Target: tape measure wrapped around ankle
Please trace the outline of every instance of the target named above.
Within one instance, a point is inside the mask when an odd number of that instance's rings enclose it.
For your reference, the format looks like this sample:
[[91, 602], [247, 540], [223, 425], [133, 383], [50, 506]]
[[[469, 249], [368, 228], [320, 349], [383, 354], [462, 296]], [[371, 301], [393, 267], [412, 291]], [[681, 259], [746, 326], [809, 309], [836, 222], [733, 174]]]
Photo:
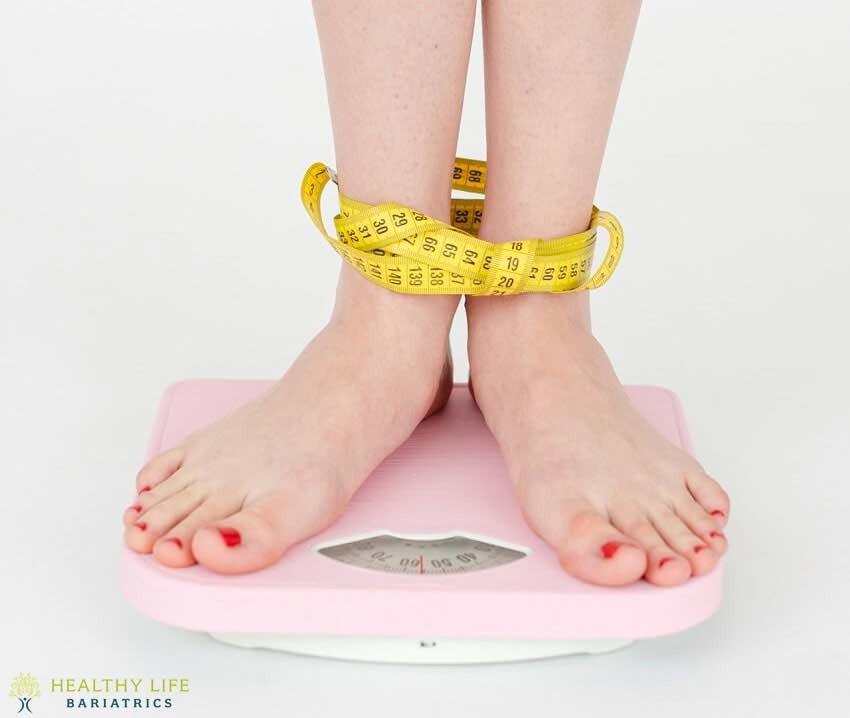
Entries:
[[[482, 198], [452, 198], [451, 225], [399, 204], [370, 205], [339, 195], [340, 212], [334, 219], [337, 237], [327, 234], [321, 214], [321, 196], [327, 184], [336, 180], [333, 170], [321, 163], [314, 163], [307, 171], [301, 184], [301, 199], [314, 224], [338, 254], [370, 281], [393, 291], [411, 294], [505, 295], [527, 292], [572, 292], [601, 287], [611, 276], [621, 256], [623, 244], [622, 226], [613, 215], [593, 207], [589, 229], [581, 233], [549, 240], [531, 239], [501, 243], [487, 242], [476, 237], [485, 206]], [[484, 194], [486, 180], [486, 162], [457, 157], [452, 180], [452, 189]], [[609, 236], [608, 250], [597, 270], [592, 272], [593, 256], [598, 226], [604, 228]]]

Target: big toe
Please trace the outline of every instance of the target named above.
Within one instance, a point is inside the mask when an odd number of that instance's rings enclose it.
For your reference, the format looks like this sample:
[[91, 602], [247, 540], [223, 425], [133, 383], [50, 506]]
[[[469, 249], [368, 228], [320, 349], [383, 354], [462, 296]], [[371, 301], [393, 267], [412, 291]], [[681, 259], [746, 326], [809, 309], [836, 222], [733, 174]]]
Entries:
[[304, 521], [305, 513], [283, 492], [271, 494], [245, 505], [243, 509], [226, 518], [206, 526], [197, 532], [192, 541], [192, 552], [198, 563], [213, 571], [223, 574], [236, 574], [256, 571], [275, 563], [289, 547], [324, 527], [332, 517], [320, 522]]
[[590, 583], [607, 586], [621, 586], [635, 582], [644, 575], [647, 565], [646, 552], [599, 514], [592, 510], [584, 509], [569, 518], [565, 535], [557, 542], [560, 562], [566, 571], [577, 578]]
[[272, 527], [247, 512], [243, 511], [229, 517], [218, 524], [205, 527], [197, 532], [192, 542], [191, 549], [197, 562], [211, 570], [223, 574], [237, 574], [255, 571], [273, 564], [283, 553], [285, 549]]

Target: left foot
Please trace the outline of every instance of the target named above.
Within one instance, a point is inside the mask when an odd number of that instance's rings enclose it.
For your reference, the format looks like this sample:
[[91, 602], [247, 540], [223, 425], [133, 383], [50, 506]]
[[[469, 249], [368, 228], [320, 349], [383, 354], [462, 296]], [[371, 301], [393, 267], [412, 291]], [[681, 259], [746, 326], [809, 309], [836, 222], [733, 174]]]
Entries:
[[728, 546], [722, 531], [730, 512], [727, 494], [691, 456], [662, 437], [632, 405], [601, 346], [590, 333], [585, 299], [574, 295], [525, 294], [516, 296], [467, 298], [470, 368], [477, 402], [504, 455], [528, 523], [546, 541], [556, 549], [565, 570], [580, 579], [600, 585], [625, 585], [641, 578], [658, 585], [671, 586], [711, 571]]

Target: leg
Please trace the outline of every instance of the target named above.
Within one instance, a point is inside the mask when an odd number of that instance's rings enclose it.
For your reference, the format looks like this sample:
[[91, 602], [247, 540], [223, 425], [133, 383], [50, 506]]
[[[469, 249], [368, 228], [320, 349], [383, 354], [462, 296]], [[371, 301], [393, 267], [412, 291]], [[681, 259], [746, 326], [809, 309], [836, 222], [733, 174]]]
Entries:
[[[219, 573], [238, 573], [259, 569], [276, 561], [289, 546], [314, 534], [332, 522], [376, 464], [405, 440], [423, 417], [446, 400], [451, 383], [447, 336], [457, 302], [451, 297], [413, 297], [394, 294], [376, 286], [344, 266], [339, 281], [336, 306], [329, 323], [268, 393], [150, 462], [137, 476], [138, 502], [125, 512], [126, 542], [135, 551], [154, 554], [162, 563], [179, 568], [197, 562]], [[389, 12], [380, 0], [339, 3], [316, 0], [315, 9], [328, 85], [340, 182], [348, 196], [368, 202], [400, 201], [442, 219], [449, 219], [449, 176], [454, 158], [475, 10], [474, 0], [410, 3]]]
[[[589, 295], [529, 295], [469, 299], [468, 306], [470, 362], [477, 400], [504, 453], [528, 521], [543, 538], [558, 549], [564, 569], [578, 577], [599, 584], [622, 585], [644, 577], [654, 584], [673, 585], [710, 570], [727, 545], [721, 531], [730, 510], [726, 494], [693, 459], [667, 442], [633, 409], [604, 351], [590, 333]], [[569, 234], [586, 229], [611, 120], [639, 8], [637, 0], [543, 1], [532, 4], [484, 0], [485, 58], [488, 148], [487, 204], [480, 236], [497, 241]]]

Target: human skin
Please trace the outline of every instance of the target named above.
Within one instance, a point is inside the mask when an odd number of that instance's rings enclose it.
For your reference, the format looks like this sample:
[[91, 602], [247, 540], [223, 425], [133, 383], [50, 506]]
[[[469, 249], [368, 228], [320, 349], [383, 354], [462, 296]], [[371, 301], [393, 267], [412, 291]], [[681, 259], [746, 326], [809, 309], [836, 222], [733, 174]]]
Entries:
[[[589, 292], [467, 298], [469, 355], [476, 400], [503, 453], [528, 523], [557, 550], [564, 569], [583, 580], [603, 585], [624, 585], [643, 578], [658, 585], [677, 585], [711, 570], [728, 545], [722, 530], [730, 513], [728, 496], [694, 459], [661, 436], [632, 406], [603, 348], [591, 334]], [[483, 0], [488, 165], [487, 201], [479, 236], [497, 242], [568, 235], [587, 228], [611, 122], [640, 8], [635, 0], [537, 0], [532, 3]]]
[[[323, 529], [338, 516], [356, 490], [380, 462], [408, 437], [421, 420], [446, 401], [452, 382], [447, 336], [458, 301], [456, 297], [413, 297], [387, 292], [343, 265], [332, 318], [279, 381], [261, 397], [153, 459], [137, 475], [138, 498], [124, 514], [126, 544], [135, 551], [152, 554], [165, 565], [179, 567], [199, 563], [218, 573], [239, 573], [258, 570], [276, 561], [290, 546]], [[342, 3], [317, 0], [314, 5], [325, 71], [341, 190], [354, 199], [369, 203], [402, 202], [442, 220], [449, 220], [450, 188], [475, 12], [475, 0], [400, 4], [386, 13], [386, 3], [364, 0]]]

